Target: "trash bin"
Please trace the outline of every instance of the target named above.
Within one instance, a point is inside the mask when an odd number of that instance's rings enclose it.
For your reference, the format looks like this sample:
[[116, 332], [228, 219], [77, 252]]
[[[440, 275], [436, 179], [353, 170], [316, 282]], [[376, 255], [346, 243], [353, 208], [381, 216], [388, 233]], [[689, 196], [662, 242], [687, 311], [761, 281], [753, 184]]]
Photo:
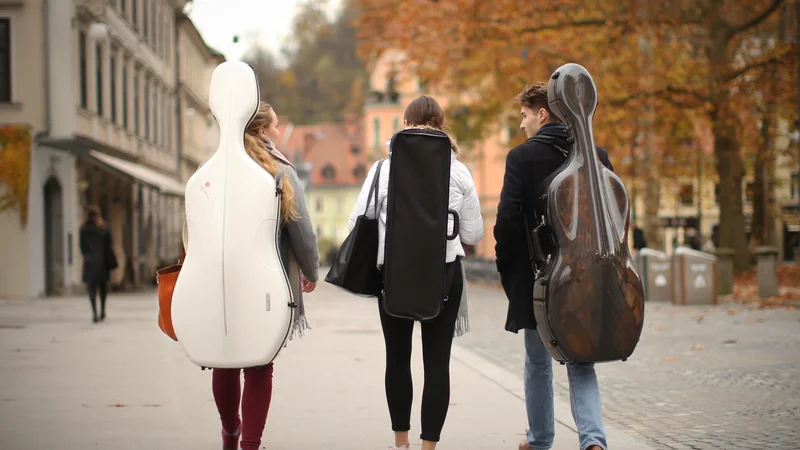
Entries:
[[665, 253], [652, 249], [644, 248], [639, 251], [637, 258], [637, 269], [642, 281], [644, 288], [645, 300], [649, 302], [653, 301], [672, 302], [673, 285], [671, 261], [670, 257]]
[[680, 247], [674, 250], [673, 259], [673, 269], [674, 289], [673, 303], [684, 305], [698, 305], [717, 304], [717, 259], [714, 255], [694, 250], [684, 247]]

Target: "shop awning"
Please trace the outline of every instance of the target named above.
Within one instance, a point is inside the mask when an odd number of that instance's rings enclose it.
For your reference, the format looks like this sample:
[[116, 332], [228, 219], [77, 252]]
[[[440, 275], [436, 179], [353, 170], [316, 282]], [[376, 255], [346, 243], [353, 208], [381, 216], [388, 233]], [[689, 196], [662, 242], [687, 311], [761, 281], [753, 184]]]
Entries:
[[137, 180], [157, 188], [164, 194], [178, 196], [184, 196], [185, 192], [185, 188], [184, 184], [139, 164], [114, 157], [91, 149], [88, 153], [93, 158], [100, 162]]
[[784, 214], [783, 219], [784, 219], [784, 223], [786, 227], [789, 232], [800, 232], [800, 216], [794, 215], [790, 215]]

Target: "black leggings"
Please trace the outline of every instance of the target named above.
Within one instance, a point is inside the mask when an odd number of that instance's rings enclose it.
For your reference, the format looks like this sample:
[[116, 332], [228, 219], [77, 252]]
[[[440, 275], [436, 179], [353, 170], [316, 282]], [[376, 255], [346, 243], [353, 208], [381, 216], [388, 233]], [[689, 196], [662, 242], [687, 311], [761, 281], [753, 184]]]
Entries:
[[[422, 338], [424, 373], [424, 385], [421, 410], [421, 439], [438, 443], [447, 413], [450, 397], [450, 384], [449, 363], [454, 332], [464, 286], [460, 258], [453, 263], [448, 264], [448, 270], [453, 270], [452, 282], [449, 290], [448, 297], [441, 312], [436, 318], [422, 322]], [[386, 349], [386, 362], [385, 385], [393, 431], [401, 432], [410, 430], [410, 420], [413, 395], [411, 368], [412, 336], [414, 321], [388, 315], [383, 308], [383, 298], [379, 296], [379, 309]]]
[[87, 287], [92, 309], [93, 315], [97, 318], [96, 299], [97, 292], [99, 289], [101, 312], [101, 316], [105, 316], [105, 304], [107, 293], [107, 282], [89, 282]]

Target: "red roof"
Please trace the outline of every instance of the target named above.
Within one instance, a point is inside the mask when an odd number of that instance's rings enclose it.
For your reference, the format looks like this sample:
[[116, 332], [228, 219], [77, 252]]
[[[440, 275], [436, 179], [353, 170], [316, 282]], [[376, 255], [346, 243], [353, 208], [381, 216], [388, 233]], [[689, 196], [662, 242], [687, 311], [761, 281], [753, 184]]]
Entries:
[[363, 146], [360, 117], [351, 116], [341, 123], [330, 123], [311, 125], [293, 125], [287, 121], [279, 123], [282, 133], [277, 148], [291, 161], [311, 162], [311, 186], [349, 186], [362, 184], [370, 167], [371, 162]]

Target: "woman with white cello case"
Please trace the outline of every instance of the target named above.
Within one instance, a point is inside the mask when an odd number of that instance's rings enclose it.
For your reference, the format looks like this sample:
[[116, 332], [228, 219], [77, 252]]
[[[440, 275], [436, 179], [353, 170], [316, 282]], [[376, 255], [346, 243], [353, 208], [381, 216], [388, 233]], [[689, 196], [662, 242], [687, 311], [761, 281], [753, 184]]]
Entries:
[[[413, 388], [410, 363], [415, 320], [421, 323], [425, 380], [422, 397], [421, 430], [422, 450], [435, 450], [447, 415], [450, 394], [449, 365], [453, 338], [467, 332], [466, 285], [461, 260], [465, 255], [463, 244], [476, 245], [484, 232], [479, 200], [472, 177], [467, 167], [457, 159], [458, 145], [444, 130], [444, 114], [436, 99], [422, 95], [410, 103], [404, 114], [405, 129], [395, 134], [389, 144], [389, 159], [376, 163], [368, 174], [350, 218], [350, 231], [354, 228], [359, 217], [378, 218], [378, 252], [376, 264], [382, 275], [383, 291], [377, 298], [386, 350], [385, 390], [395, 441], [390, 450], [408, 449]], [[378, 201], [369, 200], [374, 195]]]
[[[186, 256], [172, 297], [172, 319], [176, 335], [188, 358], [198, 366], [213, 369], [213, 392], [222, 423], [223, 450], [238, 450], [240, 437], [242, 450], [259, 449], [271, 398], [273, 361], [288, 339], [307, 328], [302, 293], [313, 291], [317, 282], [319, 260], [314, 232], [305, 204], [303, 190], [293, 166], [271, 143], [279, 137], [276, 114], [268, 104], [261, 102], [256, 75], [250, 66], [241, 62], [225, 62], [215, 69], [211, 80], [210, 106], [220, 128], [219, 150], [187, 181], [185, 238]], [[245, 380], [243, 394], [240, 385], [242, 368]]]

